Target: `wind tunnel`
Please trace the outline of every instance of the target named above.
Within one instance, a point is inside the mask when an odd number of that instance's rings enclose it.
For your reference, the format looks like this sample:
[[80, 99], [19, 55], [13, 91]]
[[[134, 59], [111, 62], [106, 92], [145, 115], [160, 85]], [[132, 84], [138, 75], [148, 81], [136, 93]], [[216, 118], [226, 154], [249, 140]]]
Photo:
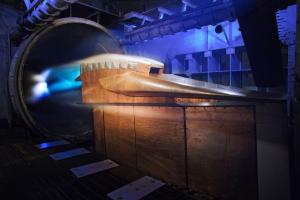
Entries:
[[13, 59], [10, 69], [9, 84], [9, 89], [12, 103], [15, 111], [24, 121], [28, 126], [36, 132], [44, 134], [75, 135], [84, 134], [92, 130], [93, 122], [90, 108], [81, 105], [81, 83], [75, 80], [80, 74], [80, 68], [79, 64], [71, 64], [77, 61], [95, 55], [105, 53], [123, 53], [118, 43], [108, 32], [105, 28], [98, 24], [91, 21], [79, 18], [63, 18], [55, 21], [41, 30], [33, 34], [21, 44]]

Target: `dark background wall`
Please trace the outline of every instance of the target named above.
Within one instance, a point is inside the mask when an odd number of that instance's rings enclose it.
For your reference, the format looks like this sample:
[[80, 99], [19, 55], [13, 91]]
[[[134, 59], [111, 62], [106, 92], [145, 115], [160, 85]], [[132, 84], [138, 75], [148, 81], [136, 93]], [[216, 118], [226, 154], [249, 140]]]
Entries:
[[10, 59], [12, 53], [14, 49], [10, 49], [9, 39], [9, 35], [10, 31], [16, 27], [16, 21], [20, 14], [15, 9], [15, 8], [8, 5], [5, 5], [0, 3], [0, 73], [0, 81], [1, 79], [0, 88], [0, 120], [5, 121], [10, 118], [11, 114], [10, 111], [10, 107], [8, 99], [8, 87], [7, 82], [8, 74]]
[[[296, 59], [296, 70], [297, 76], [296, 85], [295, 90], [296, 88], [296, 98], [297, 100], [295, 105], [295, 109], [294, 114], [295, 112], [295, 117], [294, 122], [296, 127], [295, 128], [294, 134], [295, 134], [294, 140], [295, 156], [295, 163], [294, 168], [296, 173], [295, 173], [294, 177], [295, 183], [294, 187], [295, 195], [295, 199], [300, 199], [300, 189], [299, 191], [300, 185], [300, 134], [299, 136], [300, 130], [300, 101], [299, 103], [300, 97], [300, 34], [299, 36], [300, 30], [300, 13], [298, 9], [297, 28], [297, 36]], [[298, 0], [298, 8], [300, 8], [300, 0]]]

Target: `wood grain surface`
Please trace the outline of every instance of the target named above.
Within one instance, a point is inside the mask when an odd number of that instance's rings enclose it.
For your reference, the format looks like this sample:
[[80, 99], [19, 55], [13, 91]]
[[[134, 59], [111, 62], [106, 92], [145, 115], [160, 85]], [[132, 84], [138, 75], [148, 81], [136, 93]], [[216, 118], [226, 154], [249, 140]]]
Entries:
[[137, 163], [138, 169], [147, 173], [155, 177], [157, 177], [170, 183], [182, 186], [186, 186], [185, 177], [185, 155], [184, 134], [183, 113], [183, 109], [178, 107], [135, 107], [134, 110], [135, 115], [136, 133]]
[[106, 147], [105, 136], [104, 117], [104, 113], [103, 106], [98, 106], [93, 109], [94, 127], [94, 140], [96, 151], [102, 154], [106, 154]]
[[136, 168], [136, 159], [135, 140], [134, 121], [133, 110], [133, 106], [105, 106], [104, 109], [105, 114], [104, 115], [105, 125], [106, 147], [107, 156], [120, 164], [126, 165], [131, 167]]
[[[96, 148], [102, 150], [103, 142], [103, 136], [105, 134], [106, 153], [108, 157], [121, 164], [132, 167], [146, 174], [160, 179], [172, 184], [184, 187], [188, 186], [191, 190], [208, 192], [224, 199], [257, 199], [257, 186], [256, 141], [253, 107], [173, 107], [129, 106], [106, 106], [95, 109], [95, 122], [101, 125], [95, 125], [96, 131]], [[100, 118], [101, 114], [104, 110], [104, 118]], [[105, 128], [104, 134], [102, 129]], [[104, 122], [104, 126], [100, 124]]]
[[189, 185], [192, 190], [205, 191], [220, 196], [225, 199], [239, 199], [248, 200], [257, 198], [257, 181], [256, 158], [256, 143], [253, 112], [253, 108], [244, 108], [238, 107], [234, 108], [226, 107], [227, 108], [215, 107], [207, 108], [195, 107], [195, 108], [186, 108], [187, 124], [188, 164], [189, 180]]

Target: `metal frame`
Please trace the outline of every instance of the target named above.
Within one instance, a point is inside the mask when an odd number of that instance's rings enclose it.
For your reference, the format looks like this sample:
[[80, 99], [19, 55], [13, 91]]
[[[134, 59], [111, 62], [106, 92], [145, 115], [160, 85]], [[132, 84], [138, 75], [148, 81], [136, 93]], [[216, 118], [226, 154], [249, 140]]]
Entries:
[[[174, 34], [178, 32], [183, 32], [195, 28], [199, 28], [210, 24], [214, 25], [220, 22], [228, 20], [229, 21], [234, 21], [234, 15], [233, 17], [234, 10], [232, 6], [232, 2], [225, 2], [222, 4], [218, 4], [204, 8], [197, 8], [190, 12], [184, 11], [175, 15], [169, 16], [165, 19], [166, 12], [160, 12], [159, 19], [154, 19], [144, 14], [133, 12], [126, 14], [123, 20], [123, 24], [128, 25], [125, 21], [133, 18], [137, 18], [143, 21], [129, 32], [125, 33], [125, 37], [121, 39], [121, 43], [125, 45], [129, 45], [162, 36]], [[146, 26], [142, 26], [145, 25], [145, 21], [151, 22]]]

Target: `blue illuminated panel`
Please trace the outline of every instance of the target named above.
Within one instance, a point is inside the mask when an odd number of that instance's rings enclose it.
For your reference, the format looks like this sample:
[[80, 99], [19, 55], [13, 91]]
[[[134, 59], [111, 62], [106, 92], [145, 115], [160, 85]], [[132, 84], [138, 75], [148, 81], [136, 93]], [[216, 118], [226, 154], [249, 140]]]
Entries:
[[57, 141], [47, 142], [36, 145], [37, 148], [41, 149], [45, 149], [53, 147], [65, 145], [70, 144], [68, 141], [63, 140], [59, 140]]
[[51, 68], [51, 72], [47, 80], [48, 87], [50, 94], [51, 94], [64, 91], [73, 90], [81, 87], [81, 83], [80, 81], [76, 81], [76, 79], [80, 74], [80, 65], [68, 65], [70, 66], [65, 66], [61, 67]]
[[86, 154], [90, 153], [90, 151], [84, 148], [76, 148], [78, 149], [74, 149], [58, 153], [52, 154], [49, 156], [54, 160], [61, 160], [74, 157], [77, 156]]

